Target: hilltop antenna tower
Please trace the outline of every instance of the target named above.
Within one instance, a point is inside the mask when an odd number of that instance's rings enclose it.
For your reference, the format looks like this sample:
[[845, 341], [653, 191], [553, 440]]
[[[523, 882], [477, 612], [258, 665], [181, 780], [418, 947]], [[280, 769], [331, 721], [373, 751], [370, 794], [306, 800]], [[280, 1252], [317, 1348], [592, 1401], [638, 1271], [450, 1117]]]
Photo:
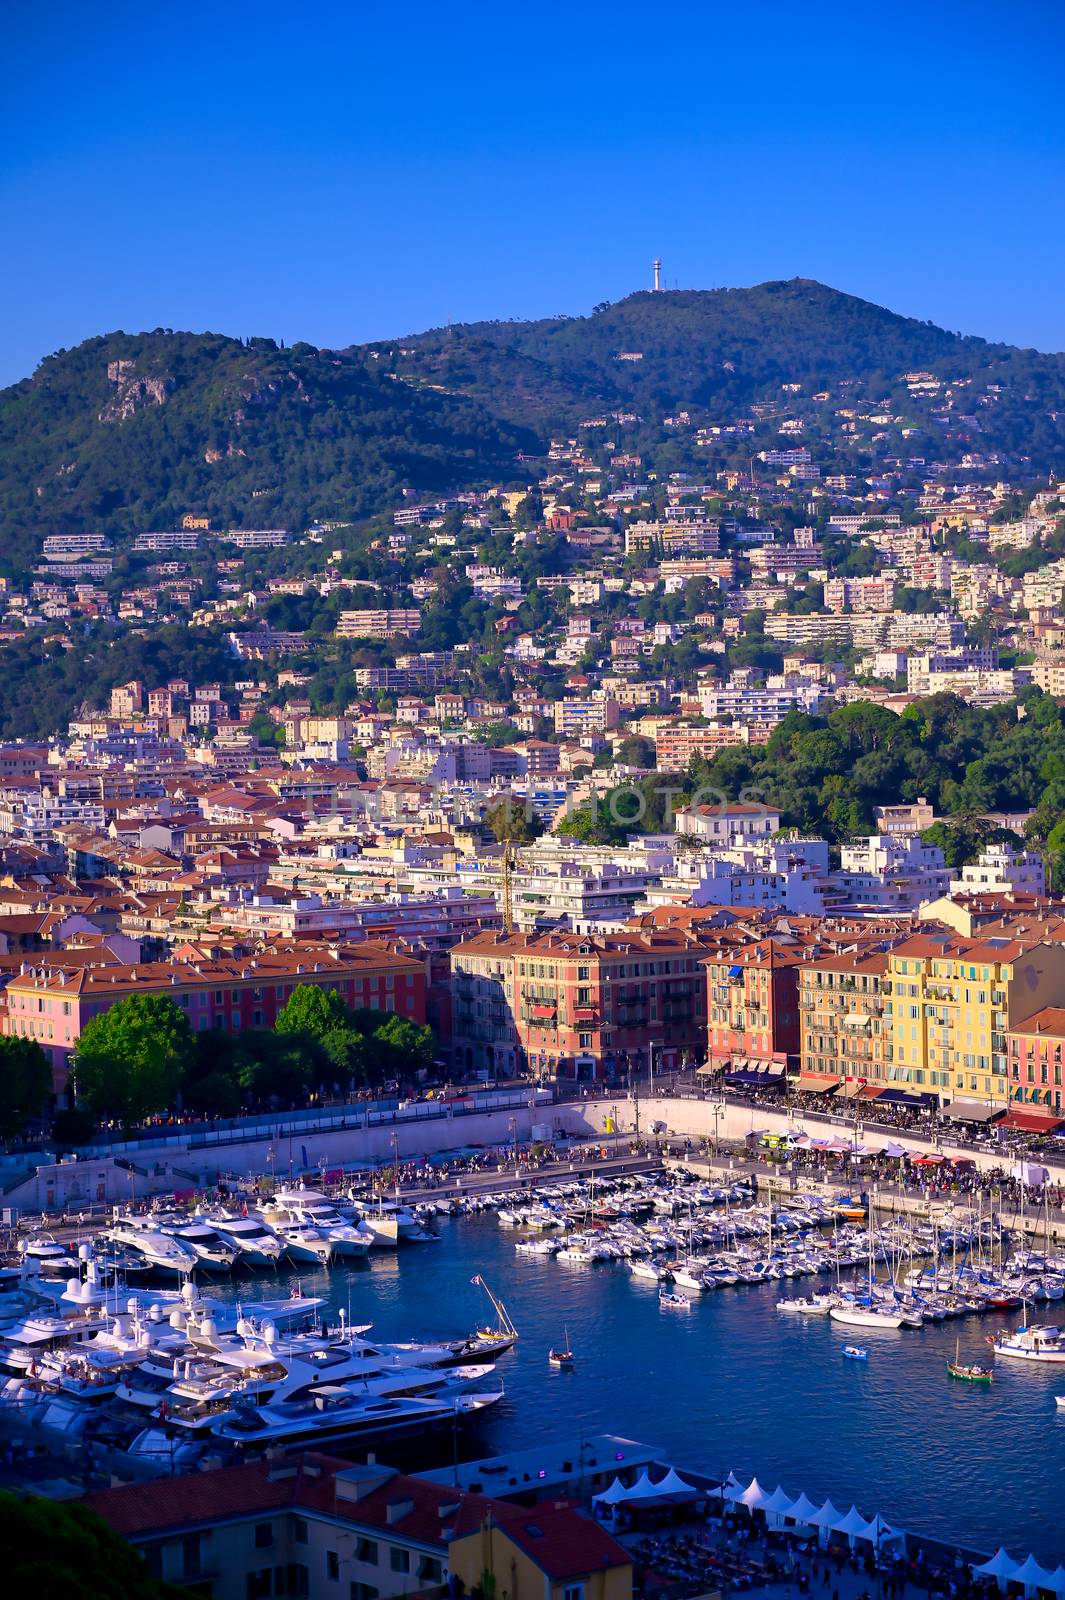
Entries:
[[661, 292], [661, 281], [660, 281], [662, 266], [662, 262], [660, 258], [655, 258], [652, 264], [654, 282], [653, 287], [654, 292]]

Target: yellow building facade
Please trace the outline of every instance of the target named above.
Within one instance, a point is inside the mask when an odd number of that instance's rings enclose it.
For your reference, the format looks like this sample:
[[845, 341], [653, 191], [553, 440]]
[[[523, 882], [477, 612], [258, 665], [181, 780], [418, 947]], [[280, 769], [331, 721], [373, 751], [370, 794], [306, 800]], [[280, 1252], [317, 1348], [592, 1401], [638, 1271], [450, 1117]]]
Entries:
[[883, 981], [886, 1075], [889, 1085], [951, 1098], [964, 1097], [1005, 1105], [1009, 1098], [1007, 1032], [1045, 1006], [1065, 1003], [1065, 947], [1055, 944], [992, 938], [970, 940], [921, 934], [902, 942], [888, 953], [888, 971]]

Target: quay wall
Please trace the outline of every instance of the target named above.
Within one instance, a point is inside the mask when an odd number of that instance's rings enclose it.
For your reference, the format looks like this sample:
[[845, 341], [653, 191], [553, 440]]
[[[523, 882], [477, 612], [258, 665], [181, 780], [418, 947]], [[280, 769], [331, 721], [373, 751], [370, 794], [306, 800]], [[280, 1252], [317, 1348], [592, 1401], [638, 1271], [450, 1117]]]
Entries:
[[[684, 1096], [640, 1097], [638, 1104], [640, 1137], [653, 1139], [655, 1122], [664, 1123], [670, 1137], [740, 1143], [751, 1132], [799, 1133], [805, 1131], [813, 1137], [837, 1137], [878, 1144], [892, 1142], [915, 1155], [934, 1151], [974, 1162], [978, 1170], [986, 1171], [1016, 1165], [1017, 1152], [1001, 1147], [993, 1138], [986, 1143], [964, 1143], [951, 1138], [948, 1124], [922, 1128], [899, 1128], [889, 1123], [878, 1123], [869, 1115], [856, 1122], [854, 1116], [746, 1104], [738, 1101]], [[636, 1104], [632, 1099], [617, 1098], [580, 1102], [582, 1113], [591, 1130], [603, 1133], [615, 1117], [619, 1132], [634, 1134], [636, 1123]], [[1032, 1159], [1051, 1170], [1051, 1181], [1065, 1183], [1065, 1151], [1056, 1159], [1041, 1153]]]
[[[534, 1101], [530, 1094], [499, 1108], [427, 1116], [425, 1104], [369, 1117], [340, 1112], [316, 1126], [303, 1119], [280, 1117], [264, 1126], [262, 1119], [244, 1128], [169, 1133], [155, 1140], [119, 1145], [73, 1158], [0, 1174], [1, 1206], [18, 1213], [79, 1209], [212, 1186], [221, 1179], [274, 1173], [279, 1178], [316, 1169], [391, 1166], [398, 1148], [400, 1161], [472, 1147], [500, 1146], [543, 1138], [640, 1137], [654, 1147], [656, 1136], [738, 1145], [752, 1132], [808, 1131], [811, 1135], [894, 1143], [918, 1155], [935, 1149], [973, 1161], [980, 1170], [1013, 1165], [1017, 1156], [1001, 1148], [993, 1138], [978, 1144], [952, 1142], [948, 1126], [903, 1129], [826, 1111], [747, 1104], [736, 1099], [675, 1094], [598, 1096], [547, 1103]], [[1058, 1161], [1041, 1154], [1036, 1159], [1051, 1170], [1051, 1181], [1065, 1184], [1065, 1153]]]

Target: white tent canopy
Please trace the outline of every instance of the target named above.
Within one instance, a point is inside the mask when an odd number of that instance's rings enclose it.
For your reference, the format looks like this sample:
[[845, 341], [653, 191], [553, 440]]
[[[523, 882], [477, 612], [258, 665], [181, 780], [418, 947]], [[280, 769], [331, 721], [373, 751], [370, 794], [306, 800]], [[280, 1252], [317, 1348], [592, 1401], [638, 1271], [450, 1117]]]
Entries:
[[694, 1485], [690, 1484], [681, 1478], [675, 1468], [671, 1465], [666, 1475], [655, 1487], [656, 1494], [663, 1497], [668, 1496], [680, 1496], [689, 1497], [696, 1496], [702, 1492]]
[[792, 1514], [793, 1501], [779, 1483], [776, 1490], [763, 1501], [760, 1508], [766, 1515], [787, 1516]]
[[846, 1536], [851, 1539], [856, 1538], [873, 1538], [875, 1530], [875, 1524], [871, 1521], [867, 1521], [858, 1510], [856, 1506], [852, 1504], [849, 1512], [832, 1526], [832, 1531]]
[[871, 1522], [871, 1536], [879, 1547], [905, 1538], [904, 1530], [893, 1527], [877, 1512]]
[[607, 1489], [593, 1497], [596, 1503], [612, 1506], [618, 1504], [626, 1498], [628, 1491], [617, 1476]]
[[625, 1492], [624, 1499], [625, 1503], [648, 1501], [657, 1498], [659, 1491], [653, 1483], [645, 1469], [633, 1485]]
[[1015, 1577], [1018, 1565], [1003, 1547], [999, 1547], [994, 1556], [987, 1562], [982, 1565], [974, 1565], [972, 1569], [974, 1576], [983, 1576], [995, 1578], [1003, 1589], [1009, 1580]]
[[1011, 1576], [1011, 1581], [1023, 1584], [1027, 1593], [1034, 1594], [1037, 1589], [1049, 1587], [1050, 1580], [1052, 1575], [1037, 1562], [1033, 1554], [1029, 1554], [1023, 1564], [1017, 1567]]
[[755, 1476], [746, 1489], [735, 1497], [736, 1503], [746, 1506], [750, 1512], [761, 1508], [768, 1497]]
[[830, 1500], [826, 1500], [823, 1506], [807, 1519], [811, 1525], [819, 1528], [832, 1529], [840, 1519], [841, 1514], [834, 1506]]
[[803, 1491], [793, 1504], [787, 1514], [798, 1523], [809, 1524], [817, 1511], [816, 1506]]
[[1049, 1575], [1044, 1585], [1044, 1587], [1060, 1596], [1065, 1596], [1065, 1567], [1059, 1565], [1053, 1573]]

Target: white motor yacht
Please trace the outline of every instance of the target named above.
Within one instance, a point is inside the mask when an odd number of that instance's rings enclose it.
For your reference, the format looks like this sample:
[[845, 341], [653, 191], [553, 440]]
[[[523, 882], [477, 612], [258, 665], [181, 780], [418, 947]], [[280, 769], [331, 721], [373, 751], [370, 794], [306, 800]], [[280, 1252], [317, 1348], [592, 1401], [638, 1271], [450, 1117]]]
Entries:
[[313, 1228], [330, 1243], [333, 1255], [348, 1259], [365, 1257], [374, 1241], [370, 1230], [343, 1218], [326, 1196], [315, 1190], [301, 1187], [281, 1190], [262, 1209], [261, 1215], [268, 1224], [279, 1231], [290, 1228]]
[[277, 1267], [285, 1247], [260, 1216], [222, 1212], [209, 1216], [210, 1223], [223, 1238], [231, 1243], [238, 1251], [236, 1264], [251, 1267]]
[[123, 1216], [116, 1219], [103, 1236], [122, 1246], [139, 1253], [146, 1263], [155, 1271], [187, 1277], [197, 1266], [196, 1254], [170, 1234], [161, 1232], [154, 1217]]
[[1001, 1334], [993, 1340], [994, 1355], [1034, 1362], [1065, 1364], [1065, 1332], [1054, 1326], [1025, 1324], [1013, 1332]]
[[502, 1387], [488, 1392], [435, 1398], [403, 1397], [370, 1398], [342, 1384], [327, 1384], [302, 1399], [258, 1407], [237, 1408], [215, 1424], [211, 1431], [217, 1440], [247, 1448], [275, 1444], [293, 1448], [313, 1443], [316, 1448], [328, 1443], [370, 1445], [414, 1435], [422, 1436], [435, 1427], [450, 1427], [473, 1418], [503, 1398]]

